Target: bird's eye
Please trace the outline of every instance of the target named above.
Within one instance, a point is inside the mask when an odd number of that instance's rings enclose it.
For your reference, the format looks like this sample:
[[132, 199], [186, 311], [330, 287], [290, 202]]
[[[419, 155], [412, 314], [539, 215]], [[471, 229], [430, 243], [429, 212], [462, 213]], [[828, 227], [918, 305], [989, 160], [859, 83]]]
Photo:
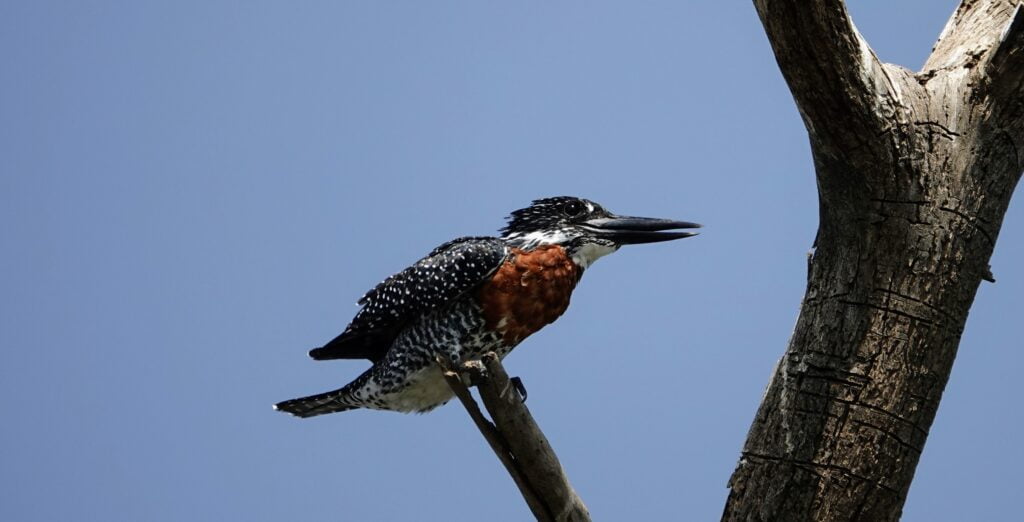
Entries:
[[563, 213], [567, 216], [572, 218], [580, 216], [584, 214], [586, 210], [586, 206], [581, 202], [573, 200], [575, 201], [569, 201], [563, 204], [562, 209]]

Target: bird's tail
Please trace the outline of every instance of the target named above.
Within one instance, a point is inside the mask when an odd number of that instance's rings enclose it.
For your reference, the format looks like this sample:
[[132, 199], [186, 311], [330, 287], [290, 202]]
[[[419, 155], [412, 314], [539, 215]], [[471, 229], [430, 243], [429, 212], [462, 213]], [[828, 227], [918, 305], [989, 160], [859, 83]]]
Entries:
[[306, 418], [329, 413], [345, 411], [358, 408], [359, 406], [349, 404], [347, 400], [349, 394], [345, 387], [334, 391], [289, 400], [278, 403], [273, 406], [275, 410], [286, 412], [301, 418]]

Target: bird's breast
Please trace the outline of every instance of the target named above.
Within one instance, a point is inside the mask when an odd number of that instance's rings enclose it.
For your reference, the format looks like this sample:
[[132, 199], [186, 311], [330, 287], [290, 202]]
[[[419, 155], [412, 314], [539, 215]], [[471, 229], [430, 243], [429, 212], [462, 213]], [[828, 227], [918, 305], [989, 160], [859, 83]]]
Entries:
[[513, 346], [562, 315], [569, 305], [571, 295], [583, 272], [570, 258], [563, 247], [555, 245], [544, 245], [528, 251], [513, 248], [511, 256], [499, 268], [490, 279], [480, 287], [477, 297], [482, 308], [487, 327], [500, 333], [505, 343]]

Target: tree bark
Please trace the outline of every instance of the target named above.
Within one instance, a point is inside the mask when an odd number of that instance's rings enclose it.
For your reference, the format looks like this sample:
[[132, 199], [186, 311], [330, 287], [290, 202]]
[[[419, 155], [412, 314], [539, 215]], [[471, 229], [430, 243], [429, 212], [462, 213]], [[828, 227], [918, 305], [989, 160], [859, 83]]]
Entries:
[[[512, 384], [497, 355], [491, 351], [483, 355], [480, 361], [470, 361], [451, 369], [443, 358], [438, 359], [448, 383], [518, 487], [536, 519], [541, 522], [587, 522], [591, 521], [588, 509], [573, 488], [553, 449]], [[493, 419], [493, 424], [483, 416], [460, 376], [465, 375], [478, 389], [485, 406]]]
[[769, 383], [731, 480], [723, 520], [897, 520], [950, 372], [969, 310], [981, 280], [993, 280], [988, 263], [1015, 185], [1020, 178], [1024, 148], [1024, 8], [1011, 0], [964, 0], [948, 22], [922, 71], [915, 73], [896, 65], [881, 63], [854, 26], [842, 0], [754, 0], [778, 62], [809, 134], [819, 190], [820, 226], [808, 264], [807, 288], [795, 332]]

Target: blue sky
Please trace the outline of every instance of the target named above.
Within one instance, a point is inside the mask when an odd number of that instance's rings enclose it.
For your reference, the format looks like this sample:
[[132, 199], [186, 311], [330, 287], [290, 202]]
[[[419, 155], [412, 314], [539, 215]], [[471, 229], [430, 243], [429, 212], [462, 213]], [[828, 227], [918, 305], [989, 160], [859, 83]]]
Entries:
[[[529, 404], [594, 516], [600, 520], [718, 519], [740, 448], [772, 368], [791, 333], [805, 281], [805, 258], [817, 225], [815, 185], [806, 135], [750, 2], [301, 2], [37, 2], [0, 4], [0, 227], [3, 237], [0, 265], [0, 390], [8, 408], [0, 430], [0, 520], [478, 520], [482, 511], [512, 522], [530, 516], [514, 486], [460, 407], [452, 404], [425, 416], [356, 411], [304, 421], [271, 411], [278, 400], [339, 387], [364, 369], [362, 362], [315, 363], [304, 354], [343, 330], [364, 290], [453, 236], [494, 233], [507, 213], [541, 196], [568, 194], [590, 197], [617, 212], [703, 222], [704, 234], [686, 241], [626, 248], [589, 269], [565, 318], [521, 344], [505, 363], [529, 388]], [[991, 265], [999, 283], [980, 287], [960, 352], [907, 502], [904, 520], [1004, 520], [1018, 515], [1021, 414], [1017, 371], [1024, 362], [1017, 324], [1024, 292], [1024, 210], [1018, 200], [1008, 213]], [[856, 22], [883, 60], [919, 68], [955, 1], [849, 2]]]

